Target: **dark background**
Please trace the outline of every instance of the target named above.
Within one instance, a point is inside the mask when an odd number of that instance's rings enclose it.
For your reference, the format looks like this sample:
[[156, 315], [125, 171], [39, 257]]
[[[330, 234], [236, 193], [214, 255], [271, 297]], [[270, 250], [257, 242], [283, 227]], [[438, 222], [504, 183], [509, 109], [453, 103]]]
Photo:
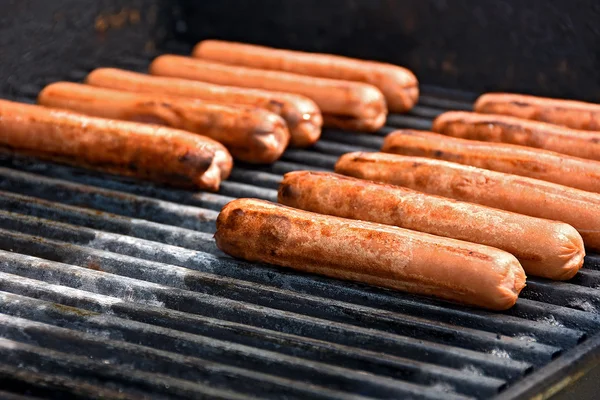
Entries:
[[593, 0], [568, 1], [426, 0], [252, 0], [221, 0], [217, 1], [185, 0], [172, 1], [164, 0], [0, 0], [0, 92], [16, 95], [33, 91], [36, 85], [58, 79], [78, 79], [95, 66], [119, 66], [134, 69], [144, 69], [144, 61], [163, 51], [187, 52], [193, 43], [204, 38], [221, 38], [290, 48], [334, 53], [393, 62], [413, 69], [423, 84], [455, 88], [473, 92], [500, 90], [600, 101], [600, 2]]

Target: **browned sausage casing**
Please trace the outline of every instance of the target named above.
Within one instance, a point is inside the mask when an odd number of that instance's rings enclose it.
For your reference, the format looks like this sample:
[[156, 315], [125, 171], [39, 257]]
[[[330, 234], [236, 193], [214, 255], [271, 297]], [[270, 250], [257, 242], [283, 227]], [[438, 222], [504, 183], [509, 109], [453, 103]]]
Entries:
[[535, 178], [593, 192], [600, 192], [600, 162], [570, 156], [545, 150], [509, 144], [485, 142], [455, 138], [425, 131], [407, 130], [400, 130], [391, 133], [385, 138], [381, 151], [390, 153], [439, 159], [496, 171]]
[[196, 45], [192, 56], [223, 63], [269, 70], [277, 70], [312, 76], [335, 79], [365, 82], [373, 85], [379, 88], [385, 96], [388, 107], [392, 112], [406, 112], [414, 106], [418, 98], [419, 92], [417, 79], [411, 71], [402, 67], [381, 62], [363, 60], [334, 55], [277, 49], [261, 46], [215, 40], [204, 40]]
[[582, 158], [600, 160], [600, 132], [595, 133], [588, 131], [575, 130], [551, 124], [506, 116], [451, 111], [440, 115], [434, 121], [432, 131], [459, 138], [493, 142], [499, 142], [539, 148]]
[[600, 104], [589, 103], [578, 101], [548, 98], [517, 94], [501, 93], [488, 93], [479, 97], [474, 106], [475, 111], [481, 113], [507, 115], [532, 120], [551, 123], [575, 129], [582, 130], [600, 131]]
[[238, 106], [207, 103], [199, 100], [173, 96], [118, 91], [69, 82], [58, 82], [45, 87], [38, 96], [38, 103], [45, 106], [68, 109], [90, 115], [115, 119], [159, 124], [185, 130], [212, 138], [225, 145], [236, 159], [252, 163], [272, 163], [282, 155], [289, 141], [289, 133], [284, 120], [277, 115], [262, 109]]
[[419, 294], [432, 295], [466, 304], [498, 310], [506, 309], [514, 305], [521, 290], [525, 285], [525, 273], [516, 258], [507, 252], [486, 246], [375, 223], [351, 220], [307, 212], [256, 199], [237, 199], [227, 204], [222, 210], [217, 220], [216, 243], [219, 248], [232, 256], [251, 261], [260, 261], [342, 279], [357, 281]]
[[403, 156], [383, 153], [350, 153], [342, 156], [335, 167], [336, 172], [349, 176], [407, 187], [422, 192], [474, 203], [536, 217], [565, 222], [577, 229], [584, 241], [586, 247], [600, 251], [600, 194], [593, 193], [531, 178], [491, 171], [449, 162], [418, 157]]
[[[165, 55], [155, 58], [150, 67], [150, 73], [154, 75], [169, 76], [208, 82], [218, 84], [287, 92], [299, 94], [311, 98], [319, 107], [324, 114], [331, 114], [339, 118], [343, 117], [361, 120], [380, 120], [384, 121], [387, 114], [387, 108], [383, 94], [374, 86], [359, 82], [328, 79], [301, 75], [285, 72], [234, 66], [174, 55]], [[372, 126], [372, 131], [381, 128], [381, 126]]]
[[101, 68], [93, 71], [87, 76], [86, 81], [89, 85], [132, 92], [155, 93], [167, 95], [190, 97], [214, 103], [235, 104], [262, 108], [280, 115], [287, 123], [291, 136], [291, 145], [298, 147], [306, 147], [312, 145], [320, 138], [323, 121], [321, 113], [317, 105], [307, 97], [289, 93], [216, 85], [204, 82], [175, 78], [154, 76], [122, 70], [109, 68]]
[[582, 266], [585, 254], [583, 241], [576, 229], [565, 223], [532, 217], [478, 205], [426, 194], [397, 186], [376, 183], [326, 172], [295, 171], [285, 175], [278, 192], [278, 201], [285, 205], [322, 214], [380, 223], [499, 248], [515, 255], [528, 275], [535, 275], [558, 280], [571, 279]]
[[0, 146], [41, 158], [99, 170], [116, 174], [144, 178], [176, 186], [195, 187], [212, 190], [218, 190], [221, 180], [228, 177], [232, 167], [232, 159], [227, 150], [219, 143], [211, 139], [184, 131], [152, 125], [92, 117], [66, 111], [8, 101], [0, 100]]

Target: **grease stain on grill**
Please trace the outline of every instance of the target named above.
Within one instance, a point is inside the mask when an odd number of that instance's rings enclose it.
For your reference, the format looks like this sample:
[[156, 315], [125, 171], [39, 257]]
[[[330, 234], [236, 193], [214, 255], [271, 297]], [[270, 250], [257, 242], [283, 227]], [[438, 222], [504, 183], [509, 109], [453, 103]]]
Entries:
[[92, 259], [85, 265], [86, 268], [97, 271], [103, 271], [98, 260]]
[[89, 317], [101, 315], [100, 313], [94, 312], [79, 308], [67, 306], [57, 303], [53, 303], [49, 306], [57, 310], [62, 313], [72, 314], [83, 317]]

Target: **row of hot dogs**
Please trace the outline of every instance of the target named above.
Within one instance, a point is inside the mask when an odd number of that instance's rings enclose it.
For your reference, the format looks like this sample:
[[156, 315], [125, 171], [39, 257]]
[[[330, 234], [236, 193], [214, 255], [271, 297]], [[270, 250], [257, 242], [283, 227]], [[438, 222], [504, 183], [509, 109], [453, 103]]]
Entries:
[[600, 251], [600, 131], [600, 105], [519, 95], [488, 94], [480, 97], [475, 106], [476, 113], [450, 112], [440, 115], [433, 123], [433, 132], [400, 130], [387, 135], [380, 153], [348, 153], [339, 158], [334, 173], [299, 171], [286, 174], [279, 188], [278, 200], [281, 205], [253, 199], [238, 199], [225, 206], [217, 220], [217, 246], [230, 255], [252, 261], [259, 261], [420, 294], [431, 295], [471, 305], [500, 310], [513, 306], [526, 283], [526, 274], [557, 280], [571, 279], [583, 265], [585, 248]]
[[[477, 100], [475, 113], [447, 112], [436, 118], [431, 132], [405, 130], [392, 133], [385, 140], [381, 153], [352, 153], [340, 157], [334, 174], [300, 171], [285, 175], [279, 191], [280, 205], [252, 199], [240, 199], [226, 205], [218, 218], [217, 245], [230, 255], [462, 302], [492, 309], [512, 307], [525, 283], [525, 273], [557, 280], [571, 279], [582, 266], [586, 247], [600, 251], [600, 131], [600, 105], [516, 95], [488, 94]], [[396, 66], [335, 56], [304, 53], [207, 40], [194, 48], [193, 57], [160, 56], [151, 63], [149, 75], [107, 68], [91, 71], [84, 84], [61, 82], [49, 85], [38, 95], [39, 106], [0, 100], [0, 145], [39, 157], [179, 186], [216, 190], [229, 175], [234, 159], [252, 163], [273, 163], [288, 146], [308, 147], [318, 141], [322, 126], [376, 131], [384, 124], [388, 110], [401, 113], [413, 107], [418, 97], [418, 82], [410, 71]]]
[[37, 106], [0, 100], [0, 145], [39, 157], [125, 175], [135, 176], [173, 185], [218, 190], [221, 181], [229, 176], [234, 159], [251, 163], [271, 163], [277, 160], [288, 146], [307, 147], [319, 140], [322, 126], [376, 131], [385, 123], [388, 107], [395, 111], [408, 111], [418, 98], [418, 84], [413, 74], [402, 67], [335, 56], [286, 51], [233, 43], [209, 40], [197, 44], [191, 57], [168, 55], [159, 56], [150, 64], [149, 75], [115, 69], [102, 68], [89, 73], [84, 84], [60, 82], [49, 85], [40, 92]]

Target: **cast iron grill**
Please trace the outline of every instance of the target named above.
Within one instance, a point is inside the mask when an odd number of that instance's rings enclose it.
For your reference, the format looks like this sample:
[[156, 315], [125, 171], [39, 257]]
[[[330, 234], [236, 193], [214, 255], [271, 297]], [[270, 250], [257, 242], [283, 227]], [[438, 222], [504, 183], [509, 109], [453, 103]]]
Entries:
[[[312, 149], [289, 149], [281, 160], [270, 166], [237, 165], [218, 194], [178, 190], [3, 153], [0, 157], [0, 378], [3, 382], [0, 397], [13, 398], [199, 398], [394, 398], [453, 399], [503, 397], [512, 398], [536, 377], [546, 377], [560, 369], [562, 360], [597, 348], [600, 343], [600, 256], [588, 255], [584, 269], [569, 283], [531, 278], [516, 306], [505, 313], [486, 312], [432, 299], [235, 260], [218, 251], [212, 238], [219, 209], [236, 197], [254, 197], [275, 201], [277, 185], [285, 172], [301, 169], [331, 170], [338, 156], [350, 151], [379, 149], [385, 135], [396, 127], [429, 129], [432, 118], [447, 109], [470, 109], [472, 97], [425, 87], [420, 103], [409, 115], [391, 115], [385, 128], [375, 135], [328, 130]], [[14, 98], [31, 102], [41, 87], [26, 87]], [[87, 71], [73, 71], [68, 77], [79, 81]], [[130, 69], [143, 69], [145, 64], [132, 59]]]

